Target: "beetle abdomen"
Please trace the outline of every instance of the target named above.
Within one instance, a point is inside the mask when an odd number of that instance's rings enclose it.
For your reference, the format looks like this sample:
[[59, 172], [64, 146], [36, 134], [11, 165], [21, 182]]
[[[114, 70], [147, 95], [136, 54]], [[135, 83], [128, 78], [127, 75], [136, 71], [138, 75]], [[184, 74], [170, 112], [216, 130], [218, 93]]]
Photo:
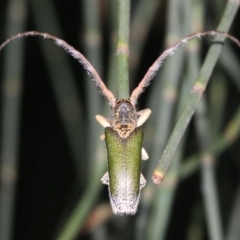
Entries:
[[136, 213], [140, 195], [140, 185], [141, 163], [141, 154], [143, 135], [141, 127], [136, 128], [131, 132], [127, 138], [122, 138], [117, 131], [110, 127], [106, 127], [105, 130], [105, 137], [107, 149], [108, 159], [109, 187], [110, 200], [112, 207], [114, 213], [120, 215], [125, 215], [123, 214], [131, 215]]

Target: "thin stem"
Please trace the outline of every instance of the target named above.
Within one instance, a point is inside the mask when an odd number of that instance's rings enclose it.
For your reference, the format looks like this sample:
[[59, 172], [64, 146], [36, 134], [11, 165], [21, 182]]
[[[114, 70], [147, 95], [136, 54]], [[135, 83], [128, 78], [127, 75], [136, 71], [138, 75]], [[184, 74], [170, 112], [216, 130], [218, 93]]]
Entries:
[[[228, 147], [232, 145], [232, 144], [237, 138], [240, 134], [240, 107], [239, 107], [236, 112], [234, 116], [229, 123], [228, 123], [223, 132], [214, 142], [210, 148], [211, 153], [216, 156], [220, 154], [225, 151]], [[202, 158], [202, 154], [197, 154], [199, 155], [195, 155], [191, 156], [185, 160], [184, 159], [184, 163], [181, 168], [181, 178], [184, 179], [188, 177], [192, 174], [197, 170], [199, 169], [201, 161], [199, 160]]]
[[228, 226], [227, 235], [226, 239], [229, 240], [238, 240], [240, 235], [239, 221], [240, 213], [240, 187], [239, 185], [237, 190], [233, 206], [231, 213], [230, 220]]
[[[1, 162], [0, 170], [1, 168], [0, 189], [0, 239], [8, 240], [12, 239], [14, 230], [13, 227], [15, 205], [15, 197], [17, 177], [18, 173], [17, 169], [19, 136], [19, 116], [21, 104], [22, 76], [23, 68], [22, 64], [23, 52], [23, 42], [18, 42], [8, 47], [6, 51], [3, 78], [3, 87], [1, 123]], [[5, 34], [9, 36], [17, 31], [23, 31], [25, 23], [26, 13], [26, 4], [25, 0], [17, 1], [19, 0], [10, 0], [8, 6], [8, 13], [6, 19], [6, 32]], [[15, 17], [14, 11], [18, 8], [18, 13]]]
[[237, 54], [227, 43], [226, 46], [223, 50], [223, 52], [220, 57], [220, 61], [223, 66], [223, 69], [230, 75], [231, 79], [238, 90], [240, 93], [240, 83], [239, 78], [240, 74], [240, 70], [239, 65], [240, 67], [240, 62], [238, 58], [237, 59]]
[[209, 123], [209, 119], [207, 118], [206, 107], [206, 102], [204, 96], [199, 103], [196, 113], [196, 119], [195, 119], [200, 148], [202, 152], [205, 152], [201, 160], [202, 166], [202, 172], [201, 170], [202, 180], [203, 196], [205, 212], [205, 219], [206, 217], [208, 231], [211, 239], [219, 240], [223, 239], [222, 225], [221, 221], [217, 190], [214, 171], [214, 156], [209, 149], [211, 143]]
[[117, 63], [116, 54], [115, 49], [116, 51], [117, 32], [118, 28], [118, 24], [116, 16], [117, 15], [118, 5], [117, 1], [110, 1], [109, 4], [109, 12], [110, 32], [110, 51], [108, 64], [107, 81], [108, 88], [113, 90], [111, 91], [116, 95], [118, 87], [118, 82], [116, 81], [117, 69]]
[[102, 145], [103, 143], [99, 140], [95, 154], [95, 158], [98, 159], [94, 167], [89, 175], [93, 176], [92, 177], [87, 188], [85, 193], [84, 194], [79, 200], [71, 214], [55, 239], [58, 240], [75, 239], [78, 234], [79, 230], [82, 229], [84, 223], [89, 212], [92, 207], [93, 204], [98, 197], [99, 193], [101, 189], [102, 185], [100, 182], [100, 179], [104, 170], [106, 166], [105, 161], [104, 163], [105, 150]]
[[224, 75], [220, 73], [221, 74], [217, 73], [213, 76], [215, 81], [212, 81], [209, 87], [210, 87], [209, 92], [210, 90], [210, 108], [209, 112], [210, 116], [210, 120], [211, 128], [209, 129], [211, 133], [211, 142], [215, 141], [214, 140], [219, 134], [223, 123], [225, 111], [224, 112], [227, 101], [227, 92], [226, 79], [224, 79]]
[[[84, 52], [88, 60], [95, 68], [100, 76], [102, 72], [101, 51], [101, 38], [99, 9], [98, 5], [98, 1], [92, 0], [83, 0], [82, 3], [84, 26]], [[87, 111], [86, 118], [87, 119], [86, 124], [86, 128], [89, 129], [87, 133], [87, 141], [88, 161], [89, 167], [96, 161], [94, 158], [94, 151], [91, 149], [95, 149], [97, 144], [98, 138], [96, 135], [97, 130], [99, 127], [96, 123], [95, 116], [100, 112], [98, 112], [102, 105], [102, 98], [99, 94], [95, 86], [88, 80], [88, 76], [86, 76], [86, 111]], [[89, 177], [88, 174], [84, 173], [87, 179]]]
[[128, 70], [129, 46], [129, 36], [130, 14], [130, 0], [119, 0], [119, 19], [118, 38], [117, 49], [118, 71], [118, 98], [120, 99], [129, 97], [129, 74]]

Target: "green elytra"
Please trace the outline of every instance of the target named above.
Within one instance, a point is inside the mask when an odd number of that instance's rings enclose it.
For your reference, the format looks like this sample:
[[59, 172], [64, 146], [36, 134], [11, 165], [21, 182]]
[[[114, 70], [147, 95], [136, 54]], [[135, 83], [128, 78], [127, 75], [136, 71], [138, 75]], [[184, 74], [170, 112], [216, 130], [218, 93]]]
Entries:
[[148, 159], [148, 155], [142, 147], [142, 131], [141, 127], [148, 118], [151, 113], [151, 109], [147, 109], [137, 112], [135, 107], [139, 97], [150, 83], [157, 73], [164, 61], [175, 53], [178, 48], [184, 45], [190, 40], [195, 38], [199, 38], [207, 36], [224, 36], [240, 46], [239, 40], [224, 32], [210, 31], [192, 34], [182, 39], [166, 50], [159, 56], [149, 69], [137, 87], [133, 91], [129, 99], [117, 100], [109, 89], [105, 85], [97, 72], [88, 60], [78, 51], [63, 40], [49, 34], [35, 31], [31, 31], [18, 34], [8, 39], [0, 46], [0, 50], [13, 40], [30, 36], [40, 36], [46, 39], [51, 39], [56, 44], [62, 48], [80, 63], [86, 71], [95, 85], [106, 98], [112, 108], [112, 118], [109, 120], [99, 115], [96, 116], [97, 121], [105, 128], [105, 136], [108, 155], [108, 171], [102, 178], [102, 183], [109, 185], [109, 196], [114, 214], [135, 214], [137, 210], [141, 189], [146, 183], [146, 181], [140, 172], [141, 166], [141, 158], [144, 160]]
[[[126, 188], [133, 188], [133, 195], [137, 197], [138, 193], [140, 189], [139, 181], [136, 179], [140, 179], [141, 163], [141, 152], [143, 137], [143, 130], [139, 127], [129, 134], [129, 137], [124, 139], [120, 137], [118, 133], [110, 127], [105, 128], [105, 135], [106, 145], [107, 149], [109, 178], [111, 179], [112, 185], [109, 187], [112, 195], [117, 194], [117, 190], [124, 191], [125, 188], [121, 186], [126, 186]], [[120, 187], [117, 185], [121, 185]]]
[[116, 131], [115, 131], [110, 127], [105, 128], [105, 135], [107, 151], [108, 161], [108, 172], [102, 180], [103, 184], [104, 183], [108, 182], [109, 187], [109, 191], [111, 195], [110, 199], [111, 203], [114, 213], [119, 215], [126, 214], [130, 215], [135, 214], [139, 201], [140, 194], [140, 190], [144, 187], [146, 182], [144, 178], [140, 180], [141, 164], [141, 150], [142, 146], [143, 134], [142, 128], [137, 128], [132, 132], [128, 138], [124, 139], [121, 138]]

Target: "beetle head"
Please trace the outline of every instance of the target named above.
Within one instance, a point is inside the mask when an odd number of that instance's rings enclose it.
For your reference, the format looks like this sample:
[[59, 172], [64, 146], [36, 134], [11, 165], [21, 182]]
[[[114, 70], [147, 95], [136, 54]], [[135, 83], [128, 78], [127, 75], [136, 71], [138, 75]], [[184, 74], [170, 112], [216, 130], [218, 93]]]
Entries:
[[132, 104], [128, 99], [120, 99], [122, 100], [117, 100], [114, 107], [113, 106], [112, 120], [111, 122], [113, 127], [117, 125], [131, 125], [135, 127], [137, 124], [137, 120], [138, 116], [135, 108]]

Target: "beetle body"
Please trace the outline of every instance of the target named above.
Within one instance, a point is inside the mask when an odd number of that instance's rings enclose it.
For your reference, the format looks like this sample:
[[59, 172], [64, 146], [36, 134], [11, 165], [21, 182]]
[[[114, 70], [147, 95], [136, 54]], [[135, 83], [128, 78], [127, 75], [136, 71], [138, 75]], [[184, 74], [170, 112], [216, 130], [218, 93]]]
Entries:
[[[141, 158], [147, 159], [145, 151], [143, 156], [142, 150], [143, 134], [142, 127], [138, 125], [139, 121], [141, 125], [143, 124], [142, 117], [145, 114], [139, 114], [129, 100], [124, 99], [122, 100], [117, 100], [112, 112], [112, 118], [110, 121], [100, 116], [96, 118], [105, 128], [105, 137], [108, 161], [108, 172], [103, 176], [102, 181], [103, 183], [108, 185], [110, 200], [113, 212], [118, 215], [132, 215], [136, 213], [140, 196], [140, 190], [146, 185], [146, 181], [141, 173]], [[143, 111], [148, 114], [146, 120], [150, 113], [149, 109]]]

